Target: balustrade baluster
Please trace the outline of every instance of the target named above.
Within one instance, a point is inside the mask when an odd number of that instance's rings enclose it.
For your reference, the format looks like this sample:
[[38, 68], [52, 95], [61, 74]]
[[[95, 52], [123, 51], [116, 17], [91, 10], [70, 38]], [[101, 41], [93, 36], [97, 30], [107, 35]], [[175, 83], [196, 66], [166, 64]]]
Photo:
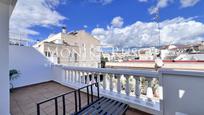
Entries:
[[63, 82], [67, 82], [67, 70], [64, 69], [63, 72], [64, 72], [63, 75], [64, 73], [63, 78]]
[[130, 89], [129, 84], [130, 86], [129, 82], [129, 78], [130, 76], [129, 75], [125, 75], [126, 81], [126, 86], [125, 91], [127, 96], [131, 95], [130, 94]]
[[121, 92], [121, 79], [122, 75], [117, 75], [117, 93], [120, 94]]
[[109, 83], [110, 87], [109, 85], [110, 89], [111, 93], [113, 90], [113, 80], [114, 74], [109, 74], [110, 78], [110, 85]]
[[94, 83], [95, 81], [95, 73], [92, 73], [91, 76], [91, 83]]
[[71, 82], [71, 72], [72, 71], [68, 70], [68, 81]]
[[65, 73], [66, 77], [65, 80], [66, 78], [66, 83], [69, 82], [69, 78], [68, 80], [69, 76], [68, 73], [69, 71], [67, 69]]
[[103, 89], [106, 90], [106, 85], [107, 83], [106, 82], [107, 74], [103, 74]]
[[78, 82], [77, 81], [77, 71], [74, 71], [74, 83]]
[[98, 73], [97, 76], [97, 82], [100, 83], [100, 73]]
[[81, 81], [84, 85], [85, 83], [85, 72], [82, 72], [82, 76]]
[[139, 98], [141, 93], [139, 92], [141, 91], [140, 86], [140, 77], [136, 76], [134, 76], [135, 82], [135, 94], [136, 98]]
[[151, 86], [151, 82], [152, 78], [147, 78], [148, 85], [147, 92], [147, 100], [148, 102], [152, 102], [153, 95], [153, 91]]
[[75, 71], [71, 70], [71, 82], [74, 82], [74, 78], [73, 80], [74, 76], [73, 78], [74, 74], [74, 72]]
[[82, 72], [78, 71], [78, 82], [81, 83], [81, 73]]
[[90, 79], [89, 72], [87, 72], [87, 84], [91, 83], [90, 82]]

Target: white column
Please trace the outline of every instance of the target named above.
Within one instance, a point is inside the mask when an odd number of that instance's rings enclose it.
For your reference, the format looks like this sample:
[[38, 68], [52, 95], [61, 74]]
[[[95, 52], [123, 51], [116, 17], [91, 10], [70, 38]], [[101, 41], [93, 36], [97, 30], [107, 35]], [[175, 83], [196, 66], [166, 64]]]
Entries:
[[114, 74], [109, 74], [110, 78], [110, 82], [109, 80], [110, 84], [109, 83], [110, 86], [110, 90], [112, 93], [113, 89], [113, 80]]
[[[12, 3], [11, 0], [0, 0], [0, 35], [1, 36], [0, 41], [0, 92], [1, 90], [0, 95], [0, 115], [10, 115], [10, 104], [9, 99], [10, 101], [9, 82], [9, 45], [8, 47], [9, 41], [9, 15], [11, 14], [11, 10], [12, 12], [14, 6], [11, 6], [11, 4], [9, 9], [9, 4]], [[14, 69], [16, 69], [15, 67]]]
[[131, 95], [130, 94], [129, 79], [130, 76], [129, 75], [125, 75], [126, 81], [126, 86], [125, 91], [127, 96]]
[[107, 83], [106, 78], [108, 74], [103, 74], [103, 89], [106, 90], [106, 85]]
[[135, 82], [135, 94], [136, 98], [139, 98], [140, 96], [140, 77], [138, 76], [134, 76]]
[[121, 80], [122, 75], [117, 75], [117, 93], [120, 94], [121, 92], [121, 83], [120, 78]]

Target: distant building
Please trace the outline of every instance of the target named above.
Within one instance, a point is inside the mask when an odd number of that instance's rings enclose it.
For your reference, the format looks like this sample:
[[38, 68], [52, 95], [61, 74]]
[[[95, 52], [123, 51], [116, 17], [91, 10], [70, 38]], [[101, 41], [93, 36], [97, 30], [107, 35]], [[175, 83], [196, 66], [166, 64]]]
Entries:
[[161, 59], [166, 60], [173, 60], [178, 56], [181, 54], [186, 53], [188, 52], [191, 47], [190, 45], [176, 45], [170, 44], [172, 45], [166, 45], [164, 46], [160, 49], [161, 53]]
[[159, 53], [159, 50], [157, 48], [153, 47], [149, 48], [143, 48], [138, 50], [139, 61], [140, 60], [154, 60], [155, 56]]
[[192, 45], [192, 49], [195, 51], [200, 52], [204, 52], [204, 41], [203, 41], [201, 42], [200, 42], [196, 44]]
[[46, 39], [34, 45], [34, 47], [38, 50], [44, 55], [51, 61], [56, 64], [66, 65], [73, 66], [79, 66], [94, 67], [98, 67], [100, 64], [100, 41], [95, 38], [83, 30], [78, 31], [74, 32], [68, 32], [67, 33], [66, 28], [62, 28], [62, 32], [59, 32], [61, 33], [51, 35]]

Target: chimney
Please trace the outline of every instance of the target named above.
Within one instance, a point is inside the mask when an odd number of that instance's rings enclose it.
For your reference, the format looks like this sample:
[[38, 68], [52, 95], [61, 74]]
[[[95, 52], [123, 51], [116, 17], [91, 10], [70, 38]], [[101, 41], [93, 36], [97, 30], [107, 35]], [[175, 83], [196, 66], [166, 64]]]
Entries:
[[65, 33], [63, 34], [67, 33], [67, 29], [64, 25], [62, 28], [62, 33]]

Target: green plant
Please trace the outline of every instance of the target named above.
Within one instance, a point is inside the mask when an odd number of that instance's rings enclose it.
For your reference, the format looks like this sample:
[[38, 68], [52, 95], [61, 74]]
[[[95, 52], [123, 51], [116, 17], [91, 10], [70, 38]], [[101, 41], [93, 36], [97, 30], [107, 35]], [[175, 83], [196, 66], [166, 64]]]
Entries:
[[19, 76], [20, 78], [20, 72], [18, 70], [14, 69], [10, 70], [9, 71], [9, 77], [11, 89], [11, 91], [14, 87], [12, 81], [18, 78]]

